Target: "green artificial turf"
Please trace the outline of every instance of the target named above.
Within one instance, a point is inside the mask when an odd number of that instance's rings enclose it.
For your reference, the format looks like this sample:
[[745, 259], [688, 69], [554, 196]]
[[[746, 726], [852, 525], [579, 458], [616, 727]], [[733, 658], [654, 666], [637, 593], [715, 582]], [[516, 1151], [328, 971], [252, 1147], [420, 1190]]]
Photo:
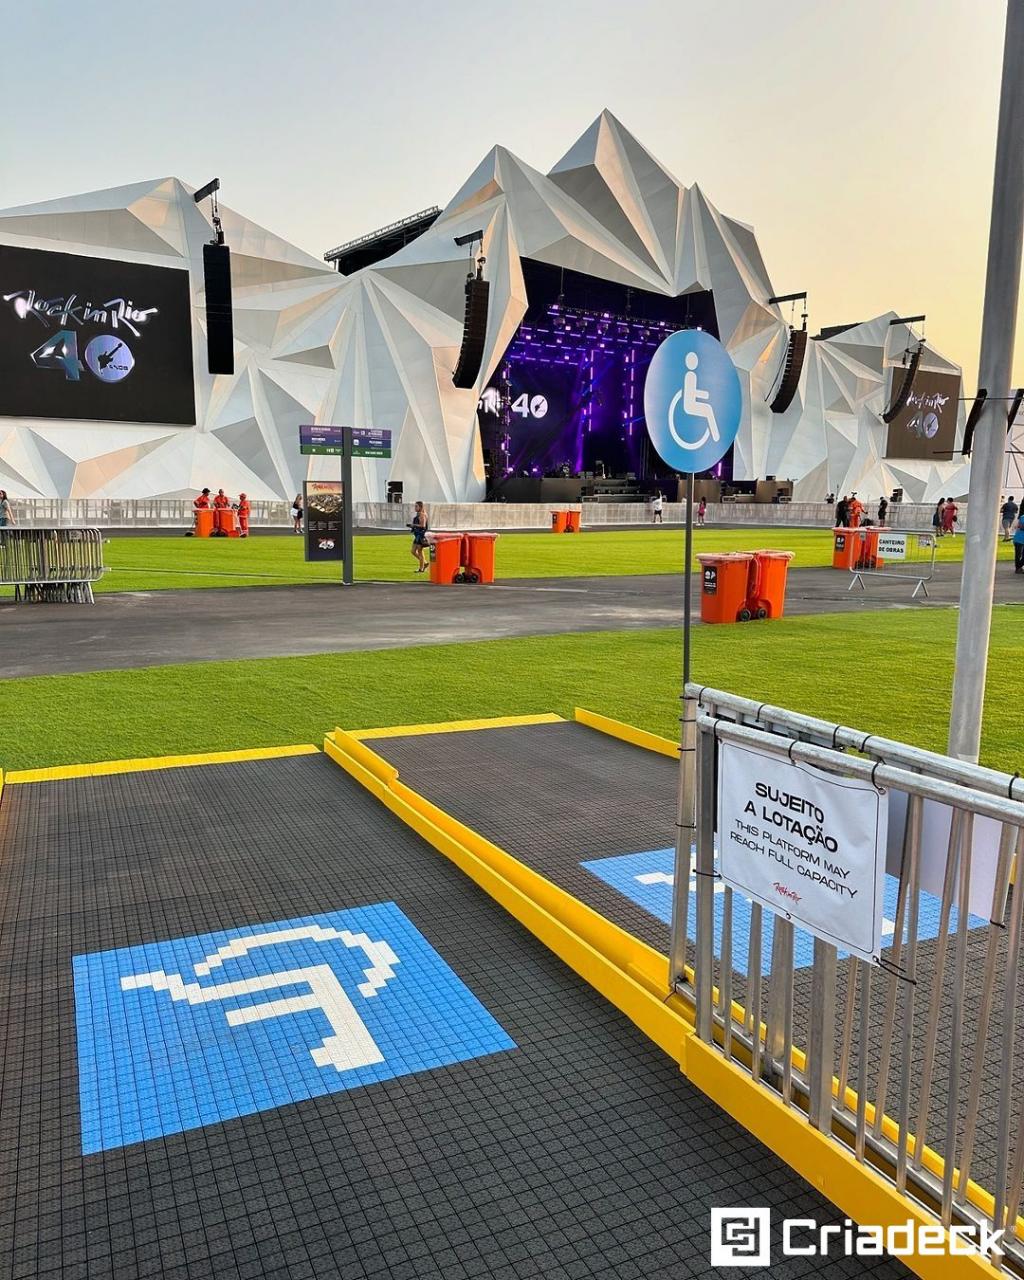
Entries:
[[[671, 737], [676, 734], [681, 658], [678, 631], [661, 630], [558, 636], [277, 659], [235, 661], [5, 680], [0, 763], [9, 769], [108, 759], [315, 742], [337, 724], [351, 728], [552, 711], [567, 715], [579, 704]], [[945, 746], [957, 612], [936, 610], [799, 617], [748, 627], [695, 628], [693, 678], [732, 691], [939, 750]], [[1009, 771], [1024, 769], [1024, 748], [1019, 727], [1021, 631], [1024, 609], [1003, 605], [994, 612], [983, 761]]]
[[[339, 581], [340, 564], [305, 564], [300, 536], [254, 536], [246, 540], [173, 537], [115, 537], [108, 540], [104, 552], [109, 571], [98, 585], [98, 591], [146, 591], [188, 588], [273, 585]], [[601, 576], [680, 572], [683, 559], [683, 531], [679, 528], [644, 528], [557, 536], [546, 532], [504, 535], [496, 545], [498, 578]], [[695, 553], [774, 547], [795, 551], [794, 567], [831, 565], [832, 539], [829, 530], [772, 528], [718, 529], [711, 527], [695, 531]], [[367, 580], [403, 580], [415, 577], [409, 539], [402, 536], [363, 536], [355, 537], [356, 577]], [[940, 561], [962, 559], [963, 537], [941, 539], [938, 548]], [[1012, 559], [1010, 544], [1000, 544], [1000, 556]]]

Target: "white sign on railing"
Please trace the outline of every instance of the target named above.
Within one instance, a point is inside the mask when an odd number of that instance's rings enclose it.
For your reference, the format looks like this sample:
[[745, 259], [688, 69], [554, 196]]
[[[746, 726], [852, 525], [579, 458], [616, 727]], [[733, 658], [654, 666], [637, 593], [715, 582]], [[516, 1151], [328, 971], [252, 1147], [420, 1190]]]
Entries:
[[719, 760], [718, 827], [721, 877], [726, 884], [816, 936], [866, 960], [878, 959], [882, 943], [883, 901], [888, 810], [884, 792], [866, 782], [841, 777], [765, 752], [722, 742]]
[[877, 554], [878, 559], [888, 562], [893, 561], [905, 561], [907, 552], [907, 534], [883, 532], [879, 534]]

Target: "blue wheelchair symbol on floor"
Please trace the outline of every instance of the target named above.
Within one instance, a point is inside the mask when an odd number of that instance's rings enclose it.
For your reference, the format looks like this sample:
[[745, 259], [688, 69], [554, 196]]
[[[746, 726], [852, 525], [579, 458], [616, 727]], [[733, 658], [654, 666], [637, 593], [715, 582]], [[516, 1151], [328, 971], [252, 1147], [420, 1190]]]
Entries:
[[330, 1093], [514, 1048], [514, 1043], [393, 902], [83, 956], [73, 957], [83, 1154], [182, 1131]]
[[[650, 914], [667, 924], [671, 922], [674, 875], [674, 849], [668, 848], [609, 857], [582, 862], [584, 868], [623, 894]], [[738, 892], [733, 892], [732, 967], [742, 973], [748, 972], [751, 913], [751, 903]], [[918, 938], [924, 940], [938, 937], [941, 915], [941, 903], [937, 897], [922, 891], [919, 897]], [[894, 942], [899, 883], [895, 877], [886, 875], [883, 904], [883, 949]], [[813, 964], [813, 936], [797, 927], [794, 931], [794, 968], [807, 968]], [[770, 974], [773, 916], [766, 910], [762, 916], [761, 976]], [[716, 880], [714, 899], [715, 955], [720, 958], [725, 884]], [[691, 873], [688, 901], [688, 927], [691, 938], [696, 931], [696, 876]], [[987, 922], [971, 914], [968, 920], [968, 928], [983, 927]], [[957, 909], [953, 907], [950, 914], [949, 932], [957, 928]], [[846, 953], [839, 951], [839, 958], [846, 958]]]

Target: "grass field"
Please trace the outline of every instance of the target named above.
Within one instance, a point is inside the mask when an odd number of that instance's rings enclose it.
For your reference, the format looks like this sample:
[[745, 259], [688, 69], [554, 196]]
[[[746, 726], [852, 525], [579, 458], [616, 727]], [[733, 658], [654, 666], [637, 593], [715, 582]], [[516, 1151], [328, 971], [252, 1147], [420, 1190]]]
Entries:
[[[677, 630], [561, 636], [295, 658], [210, 663], [5, 681], [0, 762], [7, 769], [118, 758], [322, 741], [323, 733], [338, 724], [348, 728], [551, 711], [569, 714], [580, 704], [669, 736], [676, 735], [681, 657]], [[945, 744], [956, 620], [955, 610], [791, 618], [760, 627], [697, 628], [694, 635], [694, 679], [941, 751]], [[1010, 771], [1024, 768], [1020, 718], [1021, 608], [1003, 605], [994, 614], [983, 761]]]
[[[275, 585], [338, 580], [341, 566], [304, 563], [300, 537], [251, 537], [248, 541], [175, 537], [119, 537], [109, 540], [104, 555], [110, 570], [99, 585], [101, 591], [147, 591], [178, 588]], [[555, 536], [547, 532], [506, 535], [498, 544], [498, 573], [501, 578], [599, 576], [679, 572], [682, 566], [683, 534], [680, 529], [646, 529], [592, 532], [579, 536]], [[751, 549], [768, 545], [795, 551], [794, 567], [830, 565], [833, 548], [829, 531], [808, 529], [705, 529], [695, 531], [695, 553]], [[413, 577], [414, 564], [406, 537], [362, 536], [355, 539], [356, 576], [361, 579], [400, 580]], [[962, 559], [963, 537], [941, 539], [938, 549], [940, 561]], [[1013, 558], [1009, 544], [1000, 544], [1001, 558]]]

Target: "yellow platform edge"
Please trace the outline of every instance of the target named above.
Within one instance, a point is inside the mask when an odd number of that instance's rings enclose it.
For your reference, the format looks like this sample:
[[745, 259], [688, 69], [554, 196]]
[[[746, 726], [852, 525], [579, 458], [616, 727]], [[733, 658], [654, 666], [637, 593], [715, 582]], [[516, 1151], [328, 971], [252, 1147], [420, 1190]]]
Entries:
[[603, 733], [656, 753], [678, 759], [680, 752], [679, 744], [655, 734], [609, 717], [578, 707], [573, 709], [575, 721]]
[[312, 743], [254, 749], [131, 759], [52, 767], [8, 772], [4, 780], [9, 784], [23, 784], [157, 770], [289, 757], [319, 753], [319, 748]]
[[446, 722], [404, 725], [356, 730], [346, 730], [349, 736], [359, 741], [440, 733], [461, 732], [561, 722], [563, 718], [555, 713], [472, 719]]
[[[885, 1226], [914, 1221], [935, 1226], [936, 1218], [901, 1194], [886, 1178], [809, 1124], [804, 1114], [788, 1107], [695, 1035], [691, 1005], [669, 990], [667, 959], [401, 782], [397, 770], [351, 734], [339, 729], [325, 739], [324, 752], [458, 867], [678, 1063], [689, 1079], [855, 1222]], [[955, 1266], [957, 1275], [995, 1274], [990, 1263], [978, 1255], [959, 1257], [918, 1257], [901, 1259], [924, 1280], [945, 1280]], [[678, 754], [675, 745], [642, 730], [578, 709], [576, 720], [663, 755]], [[992, 1213], [992, 1196], [972, 1181], [968, 1185], [968, 1198], [985, 1212]], [[922, 1163], [941, 1178], [943, 1162], [939, 1154], [926, 1147]], [[895, 1124], [886, 1116], [882, 1126], [888, 1137], [895, 1137]], [[610, 731], [590, 720], [609, 722]]]

